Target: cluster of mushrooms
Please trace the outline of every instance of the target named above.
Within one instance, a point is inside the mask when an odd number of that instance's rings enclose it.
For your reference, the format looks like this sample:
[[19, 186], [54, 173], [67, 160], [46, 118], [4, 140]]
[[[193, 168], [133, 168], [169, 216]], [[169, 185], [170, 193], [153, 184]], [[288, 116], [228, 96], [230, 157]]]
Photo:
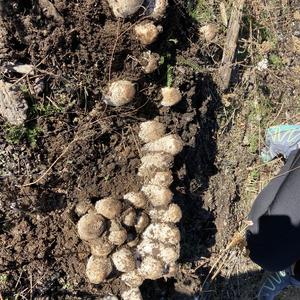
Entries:
[[[143, 180], [143, 187], [138, 191], [133, 191], [118, 199], [113, 196], [96, 201], [95, 206], [87, 208], [79, 204], [76, 208], [77, 214], [81, 217], [77, 225], [79, 237], [89, 245], [91, 254], [86, 267], [86, 275], [89, 281], [94, 284], [99, 284], [110, 278], [120, 277], [128, 288], [122, 295], [123, 300], [143, 300], [139, 288], [145, 279], [156, 280], [160, 278], [173, 276], [176, 271], [176, 265], [180, 252], [180, 231], [176, 225], [183, 215], [178, 204], [172, 203], [173, 197], [170, 187], [173, 181], [171, 170], [175, 156], [183, 150], [183, 142], [177, 134], [166, 134], [166, 128], [163, 124], [155, 120], [140, 123], [139, 137], [143, 145], [141, 150], [142, 156], [138, 174]], [[156, 41], [163, 28], [158, 22], [165, 14], [167, 4], [167, 0], [106, 0], [117, 18], [126, 18], [142, 10], [144, 16], [141, 22], [134, 25], [133, 31], [137, 39], [145, 46], [149, 45]], [[103, 99], [107, 105], [118, 107], [125, 105], [134, 100], [136, 93], [136, 84], [128, 80], [124, 79], [111, 82], [103, 95]], [[161, 91], [162, 97], [161, 106], [173, 106], [181, 100], [182, 96], [179, 89], [171, 87], [163, 87]], [[143, 67], [145, 73], [152, 73], [158, 68], [159, 60], [159, 55], [150, 51], [145, 51], [142, 56], [146, 63]]]
[[[167, 0], [106, 0], [117, 18], [127, 18], [141, 11], [143, 16], [142, 20], [133, 26], [133, 33], [139, 42], [146, 47], [150, 45], [156, 41], [163, 30], [162, 25], [158, 23], [165, 15], [167, 4]], [[135, 84], [127, 79], [113, 81], [107, 89], [103, 99], [109, 105], [117, 107], [125, 105], [133, 101], [136, 91]], [[160, 57], [158, 53], [154, 53], [149, 50], [145, 50], [142, 54], [139, 60], [145, 74], [150, 74], [157, 70], [159, 66]], [[161, 105], [169, 107], [174, 105], [181, 101], [182, 97], [180, 90], [177, 87], [167, 87], [161, 88], [161, 96], [162, 98]]]
[[[86, 267], [86, 275], [89, 281], [94, 284], [99, 284], [103, 282], [109, 277], [119, 277], [129, 288], [121, 295], [124, 300], [142, 299], [139, 287], [145, 279], [155, 280], [164, 277], [172, 276], [176, 270], [176, 262], [179, 257], [180, 249], [180, 232], [176, 225], [182, 217], [181, 209], [177, 204], [172, 203], [173, 195], [169, 187], [173, 181], [171, 170], [174, 158], [183, 148], [183, 142], [177, 134], [166, 134], [164, 125], [157, 121], [153, 120], [140, 123], [139, 137], [144, 145], [141, 150], [142, 156], [138, 174], [143, 180], [143, 185], [140, 191], [127, 193], [121, 200], [111, 197], [101, 199], [82, 216], [77, 225], [79, 237], [90, 246], [91, 254]], [[77, 212], [81, 210], [78, 206]]]

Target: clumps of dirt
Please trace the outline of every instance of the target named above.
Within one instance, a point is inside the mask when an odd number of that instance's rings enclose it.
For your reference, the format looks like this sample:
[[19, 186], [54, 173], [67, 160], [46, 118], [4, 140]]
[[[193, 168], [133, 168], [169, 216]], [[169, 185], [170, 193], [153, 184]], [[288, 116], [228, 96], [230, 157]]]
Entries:
[[165, 135], [165, 128], [163, 124], [157, 121], [147, 121], [140, 125], [139, 136], [145, 144], [141, 150], [144, 155], [142, 159], [142, 164], [139, 169], [139, 174], [143, 179], [144, 183], [139, 192], [130, 192], [119, 200], [112, 197], [102, 199], [96, 202], [94, 207], [80, 203], [75, 211], [81, 217], [77, 225], [79, 237], [90, 246], [92, 255], [87, 262], [86, 275], [89, 281], [94, 284], [99, 284], [103, 282], [109, 277], [119, 277], [131, 289], [123, 294], [123, 299], [127, 299], [127, 294], [137, 293], [139, 299], [143, 299], [137, 289], [147, 279], [156, 280], [162, 277], [173, 276], [177, 269], [176, 262], [179, 257], [180, 249], [180, 231], [175, 225], [182, 218], [182, 212], [178, 205], [171, 203], [173, 195], [169, 188], [173, 180], [170, 170], [175, 155], [179, 154], [183, 148], [183, 141], [176, 135]]

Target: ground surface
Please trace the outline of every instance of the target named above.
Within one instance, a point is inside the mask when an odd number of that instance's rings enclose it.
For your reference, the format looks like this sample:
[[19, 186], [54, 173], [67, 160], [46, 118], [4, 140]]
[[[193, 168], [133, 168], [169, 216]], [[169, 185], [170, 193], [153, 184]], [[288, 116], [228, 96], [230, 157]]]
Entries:
[[[254, 299], [258, 287], [262, 279], [262, 272], [237, 247], [222, 253], [235, 233], [243, 227], [243, 222], [256, 195], [278, 170], [283, 163], [280, 159], [264, 166], [259, 160], [259, 151], [263, 145], [264, 130], [270, 125], [300, 122], [299, 77], [300, 73], [298, 36], [300, 27], [297, 3], [290, 1], [249, 1], [245, 8], [233, 83], [229, 91], [222, 93], [216, 83], [226, 31], [220, 15], [219, 1], [171, 1], [166, 17], [161, 21], [165, 31], [150, 49], [162, 57], [159, 70], [150, 75], [145, 75], [140, 64], [142, 52], [147, 50], [136, 41], [132, 34], [132, 25], [140, 19], [140, 15], [124, 22], [113, 17], [105, 1], [97, 0], [74, 1], [54, 0], [59, 17], [50, 15], [33, 0], [14, 0], [7, 2], [2, 0], [2, 17], [7, 33], [4, 49], [0, 49], [0, 69], [6, 61], [32, 64], [36, 66], [35, 75], [22, 76], [15, 73], [6, 73], [1, 69], [1, 77], [10, 82], [18, 81], [29, 105], [28, 120], [23, 128], [8, 125], [3, 117], [0, 122], [0, 298], [7, 299], [97, 299], [110, 294], [120, 295], [125, 286], [118, 280], [111, 280], [100, 286], [89, 285], [85, 277], [85, 264], [90, 251], [78, 238], [76, 230], [77, 216], [73, 209], [79, 201], [95, 202], [99, 199], [111, 195], [120, 196], [127, 192], [141, 188], [136, 172], [139, 164], [138, 124], [142, 121], [156, 117], [167, 126], [169, 131], [178, 133], [185, 143], [184, 151], [177, 157], [173, 171], [176, 179], [173, 185], [175, 200], [183, 209], [183, 218], [180, 224], [182, 239], [181, 246], [180, 269], [175, 278], [167, 281], [147, 282], [142, 286], [143, 299]], [[136, 82], [139, 91], [135, 103], [120, 109], [108, 108], [101, 99], [108, 83], [117, 78], [126, 78]], [[170, 82], [181, 89], [185, 99], [171, 109], [159, 107], [159, 88]], [[219, 25], [219, 33], [213, 41], [207, 42], [199, 35], [199, 27], [211, 22]], [[215, 280], [206, 279], [208, 272], [221, 255], [223, 262], [214, 270]], [[300, 297], [298, 292], [293, 296], [285, 292], [280, 299], [296, 299]], [[257, 67], [264, 58], [267, 62], [266, 68]], [[42, 92], [36, 92], [41, 81], [43, 86]], [[58, 158], [57, 163], [45, 174], [48, 168]], [[229, 17], [231, 0], [226, 5]], [[38, 179], [34, 185], [23, 186]]]

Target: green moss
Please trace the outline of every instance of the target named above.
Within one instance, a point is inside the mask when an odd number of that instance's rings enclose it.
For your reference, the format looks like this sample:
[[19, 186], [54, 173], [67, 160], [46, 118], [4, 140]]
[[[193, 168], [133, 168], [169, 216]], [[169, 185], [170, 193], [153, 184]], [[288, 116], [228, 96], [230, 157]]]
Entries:
[[203, 24], [203, 23], [207, 23], [213, 21], [214, 17], [213, 10], [211, 4], [206, 0], [196, 0], [194, 1], [188, 1], [188, 11], [191, 18], [197, 22]]

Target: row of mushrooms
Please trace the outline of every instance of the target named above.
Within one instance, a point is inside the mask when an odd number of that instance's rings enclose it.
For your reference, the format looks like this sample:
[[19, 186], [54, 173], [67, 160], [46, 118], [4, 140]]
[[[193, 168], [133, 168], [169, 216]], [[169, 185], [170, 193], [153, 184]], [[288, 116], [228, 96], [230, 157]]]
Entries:
[[[94, 284], [99, 284], [112, 277], [119, 277], [129, 287], [122, 295], [123, 300], [141, 300], [142, 298], [139, 288], [145, 279], [155, 280], [164, 277], [172, 276], [176, 270], [176, 262], [179, 257], [180, 247], [180, 231], [176, 225], [182, 217], [181, 209], [177, 204], [172, 203], [173, 197], [170, 187], [173, 181], [171, 169], [175, 157], [183, 148], [183, 142], [177, 134], [165, 134], [165, 125], [155, 120], [140, 123], [139, 138], [143, 142], [141, 164], [137, 174], [143, 179], [143, 185], [140, 191], [133, 191], [128, 193], [120, 200], [112, 196], [98, 201], [86, 213], [82, 215], [77, 225], [79, 237], [89, 245], [91, 254], [86, 266], [86, 275], [89, 281]], [[83, 212], [81, 207], [76, 207], [79, 215]]]

